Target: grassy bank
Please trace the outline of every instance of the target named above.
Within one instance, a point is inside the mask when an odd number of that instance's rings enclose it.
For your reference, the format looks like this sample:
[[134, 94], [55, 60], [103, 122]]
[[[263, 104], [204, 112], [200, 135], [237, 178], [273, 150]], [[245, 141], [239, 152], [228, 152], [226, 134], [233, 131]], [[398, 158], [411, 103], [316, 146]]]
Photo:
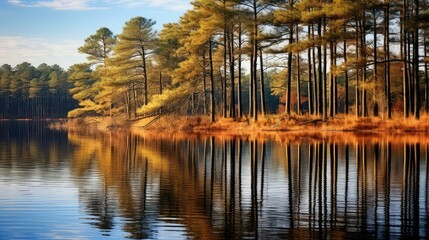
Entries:
[[238, 119], [222, 118], [211, 124], [209, 117], [178, 117], [162, 118], [149, 126], [146, 126], [149, 120], [142, 120], [132, 124], [132, 128], [162, 131], [212, 132], [225, 131], [233, 133], [258, 132], [278, 131], [279, 132], [319, 132], [345, 131], [361, 132], [429, 132], [429, 116], [424, 116], [419, 119], [411, 118], [384, 119], [377, 117], [362, 117], [358, 118], [353, 116], [340, 115], [334, 118], [330, 118], [325, 123], [319, 116], [303, 116], [293, 115], [289, 116], [283, 115], [268, 115], [264, 117], [260, 117], [258, 121], [245, 118]]
[[60, 129], [77, 130], [90, 129], [94, 130], [131, 129], [139, 131], [188, 132], [202, 133], [205, 132], [227, 132], [233, 134], [240, 134], [252, 132], [327, 132], [337, 131], [350, 132], [390, 132], [394, 133], [407, 132], [429, 132], [429, 116], [423, 116], [419, 119], [412, 118], [403, 118], [383, 119], [379, 117], [358, 117], [347, 115], [339, 115], [324, 122], [319, 116], [277, 115], [268, 115], [264, 116], [260, 116], [258, 121], [244, 117], [239, 119], [222, 118], [218, 118], [216, 122], [212, 123], [209, 117], [203, 116], [165, 116], [160, 118], [156, 121], [152, 118], [132, 121], [122, 117], [91, 117], [71, 119], [65, 122], [56, 123], [51, 125], [52, 128]]

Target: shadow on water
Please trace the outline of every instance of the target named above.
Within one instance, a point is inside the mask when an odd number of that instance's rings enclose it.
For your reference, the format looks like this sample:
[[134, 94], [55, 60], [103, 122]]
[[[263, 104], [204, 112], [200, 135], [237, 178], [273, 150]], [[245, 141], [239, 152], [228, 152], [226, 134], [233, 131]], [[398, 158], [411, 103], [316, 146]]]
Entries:
[[[77, 133], [56, 133], [40, 130], [44, 136], [39, 138], [37, 133], [26, 135], [22, 133], [1, 133], [1, 143], [10, 142], [9, 148], [1, 148], [1, 167], [7, 170], [6, 155], [10, 166], [15, 165], [14, 160], [28, 153], [13, 149], [29, 147], [21, 141], [29, 141], [32, 148], [49, 148], [70, 157], [70, 162], [65, 165], [71, 172], [73, 184], [77, 187], [80, 208], [84, 210], [80, 219], [86, 224], [98, 230], [100, 235], [109, 236], [120, 230], [123, 236], [134, 239], [162, 238], [231, 239], [251, 238], [256, 239], [296, 239], [317, 238], [328, 239], [393, 238], [427, 238], [429, 229], [428, 211], [429, 183], [429, 141], [426, 136], [410, 137], [340, 135], [318, 136], [306, 136], [246, 137], [187, 135], [153, 135], [112, 132], [103, 134]], [[61, 156], [43, 156], [48, 165]], [[21, 152], [20, 156], [12, 156]]]
[[82, 197], [91, 198], [93, 202], [85, 200], [87, 209], [99, 222], [94, 224], [101, 229], [112, 227], [114, 216], [124, 217], [123, 231], [128, 232], [130, 238], [156, 237], [160, 230], [159, 225], [173, 226], [170, 231], [183, 231], [183, 235], [206, 239], [237, 238], [372, 238], [410, 237], [426, 238], [428, 233], [428, 143], [392, 141], [383, 139], [356, 138], [345, 141], [322, 139], [305, 140], [301, 142], [276, 141], [253, 138], [239, 138], [204, 136], [158, 138], [118, 134], [103, 135], [96, 138], [69, 133], [69, 141], [80, 147], [75, 153], [73, 165], [74, 173], [80, 176], [95, 171], [88, 166], [96, 167], [102, 179], [98, 187], [99, 195], [94, 195], [94, 186], [88, 186], [84, 180], [81, 188], [89, 188]]

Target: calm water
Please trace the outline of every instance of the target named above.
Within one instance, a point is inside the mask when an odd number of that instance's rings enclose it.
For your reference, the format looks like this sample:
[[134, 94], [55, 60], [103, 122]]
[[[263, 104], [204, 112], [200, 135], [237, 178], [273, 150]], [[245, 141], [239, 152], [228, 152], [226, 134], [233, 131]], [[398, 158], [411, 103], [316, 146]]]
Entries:
[[344, 135], [316, 136], [290, 136], [237, 138], [222, 136], [206, 137], [202, 136], [134, 135], [127, 133], [98, 134], [61, 132], [48, 130], [45, 122], [26, 122], [2, 121], [0, 127], [0, 239], [94, 239], [98, 238], [165, 239], [297, 239], [320, 238], [346, 239], [357, 238], [418, 238], [425, 239], [429, 237], [428, 178], [429, 136], [384, 136], [378, 137]]

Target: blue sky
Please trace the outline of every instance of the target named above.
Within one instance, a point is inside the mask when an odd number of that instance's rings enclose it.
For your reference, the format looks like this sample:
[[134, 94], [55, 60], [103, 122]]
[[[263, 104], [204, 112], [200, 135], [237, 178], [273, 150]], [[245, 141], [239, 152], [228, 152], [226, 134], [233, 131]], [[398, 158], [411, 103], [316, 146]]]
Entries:
[[190, 6], [189, 0], [0, 0], [0, 65], [7, 64], [14, 66], [25, 61], [29, 62], [37, 67], [40, 63], [57, 64], [66, 69], [72, 64], [82, 62], [86, 60], [85, 56], [77, 52], [77, 48], [83, 44], [85, 39], [101, 27], [107, 27], [115, 34], [119, 34], [122, 30], [124, 23], [133, 17], [140, 16], [156, 20], [156, 29], [160, 30], [163, 24], [171, 22], [177, 22], [180, 17]]

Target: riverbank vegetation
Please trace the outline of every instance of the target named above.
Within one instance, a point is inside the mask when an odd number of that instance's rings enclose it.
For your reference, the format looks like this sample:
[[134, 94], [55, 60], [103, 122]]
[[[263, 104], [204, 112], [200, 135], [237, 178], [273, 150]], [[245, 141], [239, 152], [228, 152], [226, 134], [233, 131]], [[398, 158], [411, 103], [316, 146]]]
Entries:
[[302, 115], [291, 114], [293, 115], [280, 114], [282, 115], [268, 115], [256, 121], [249, 118], [234, 119], [230, 118], [221, 118], [215, 122], [211, 122], [210, 116], [165, 116], [159, 119], [151, 118], [146, 118], [136, 121], [131, 121], [125, 118], [93, 117], [85, 117], [53, 122], [50, 127], [56, 129], [65, 129], [73, 131], [90, 130], [102, 131], [121, 130], [125, 129], [140, 132], [143, 130], [158, 133], [164, 132], [171, 133], [192, 133], [205, 134], [209, 133], [238, 135], [261, 134], [268, 134], [276, 132], [282, 132], [302, 134], [307, 133], [311, 134], [320, 132], [355, 132], [365, 134], [370, 134], [395, 133], [399, 134], [420, 133], [429, 133], [429, 116], [423, 115], [419, 120], [413, 117], [393, 119], [383, 119], [380, 117], [357, 117], [349, 115], [340, 114], [333, 118], [329, 118], [325, 123], [320, 116]]
[[[80, 104], [68, 113], [69, 118], [102, 116], [132, 125], [174, 129], [204, 129], [208, 130], [225, 129], [259, 128], [272, 131], [319, 129], [343, 130], [416, 130], [427, 131], [425, 118], [429, 111], [429, 80], [427, 50], [429, 6], [425, 1], [398, 0], [358, 1], [339, 0], [327, 1], [302, 0], [296, 1], [242, 1], [196, 0], [178, 22], [167, 24], [158, 32], [154, 30], [155, 21], [142, 17], [135, 17], [126, 22], [121, 33], [116, 35], [106, 28], [102, 27], [86, 39], [84, 45], [77, 50], [87, 55], [88, 61], [70, 66], [67, 77], [71, 96]], [[23, 86], [31, 81], [20, 78]]]

